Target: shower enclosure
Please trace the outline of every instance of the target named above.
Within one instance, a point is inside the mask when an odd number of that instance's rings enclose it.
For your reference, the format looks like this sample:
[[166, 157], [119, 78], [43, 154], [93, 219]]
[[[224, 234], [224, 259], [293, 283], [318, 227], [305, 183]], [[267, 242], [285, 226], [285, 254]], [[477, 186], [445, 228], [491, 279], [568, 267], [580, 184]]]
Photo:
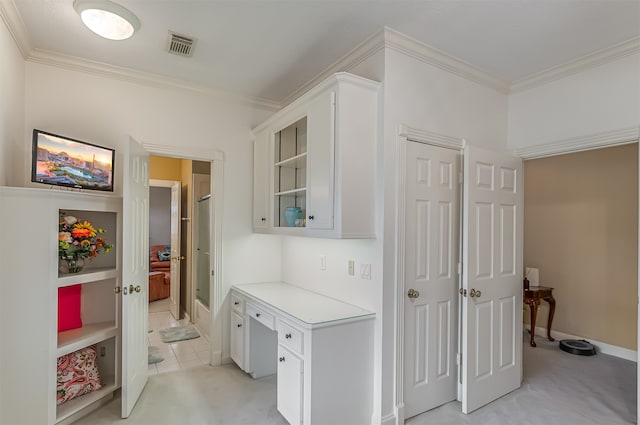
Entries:
[[206, 195], [197, 200], [196, 204], [194, 221], [193, 236], [195, 245], [194, 272], [193, 281], [195, 285], [195, 324], [203, 335], [209, 336], [210, 310], [210, 259], [211, 255], [210, 248], [210, 213], [211, 195]]

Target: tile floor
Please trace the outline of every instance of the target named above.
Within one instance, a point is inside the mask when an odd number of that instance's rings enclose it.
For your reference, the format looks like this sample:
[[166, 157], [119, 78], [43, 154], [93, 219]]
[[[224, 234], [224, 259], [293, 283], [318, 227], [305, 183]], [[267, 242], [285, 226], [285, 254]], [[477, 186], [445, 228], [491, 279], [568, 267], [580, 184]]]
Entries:
[[184, 319], [178, 321], [174, 319], [169, 311], [155, 311], [149, 313], [149, 332], [148, 337], [149, 345], [157, 346], [164, 358], [162, 362], [150, 365], [148, 371], [150, 375], [190, 368], [197, 366], [208, 364], [209, 360], [209, 341], [204, 337], [172, 343], [163, 343], [160, 337], [159, 331], [168, 327], [183, 326], [189, 325], [188, 321]]

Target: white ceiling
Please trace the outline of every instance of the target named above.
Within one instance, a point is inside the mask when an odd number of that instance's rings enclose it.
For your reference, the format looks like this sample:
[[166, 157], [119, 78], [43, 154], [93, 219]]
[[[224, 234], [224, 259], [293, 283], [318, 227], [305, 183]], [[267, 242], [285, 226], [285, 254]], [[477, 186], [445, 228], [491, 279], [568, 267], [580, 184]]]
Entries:
[[[83, 26], [72, 6], [73, 0], [0, 0], [0, 2], [14, 2], [26, 28], [32, 48], [150, 73], [245, 96], [280, 102], [368, 37], [387, 26], [482, 69], [494, 77], [509, 83], [517, 82], [532, 74], [551, 68], [640, 35], [640, 0], [436, 0], [356, 0], [114, 0], [137, 14], [142, 27], [131, 39], [124, 41], [109, 41], [96, 36]], [[165, 52], [168, 29], [197, 39], [193, 57], [185, 58]]]

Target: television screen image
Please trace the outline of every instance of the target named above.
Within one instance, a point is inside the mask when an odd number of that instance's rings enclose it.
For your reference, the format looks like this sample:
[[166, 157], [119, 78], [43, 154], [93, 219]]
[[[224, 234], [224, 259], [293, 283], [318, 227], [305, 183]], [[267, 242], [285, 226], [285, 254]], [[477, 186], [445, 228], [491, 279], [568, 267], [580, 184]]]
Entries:
[[115, 150], [111, 149], [34, 129], [33, 136], [32, 169], [31, 181], [39, 183], [83, 189], [106, 191], [113, 191], [113, 171]]

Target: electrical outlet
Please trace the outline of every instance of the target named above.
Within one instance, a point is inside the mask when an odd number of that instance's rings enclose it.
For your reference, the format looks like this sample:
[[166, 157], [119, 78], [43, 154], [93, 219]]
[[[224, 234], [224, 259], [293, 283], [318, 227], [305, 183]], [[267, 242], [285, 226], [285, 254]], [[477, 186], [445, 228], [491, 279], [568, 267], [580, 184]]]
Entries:
[[355, 264], [354, 260], [348, 260], [348, 275], [351, 276], [355, 276]]
[[371, 264], [361, 264], [360, 273], [360, 275], [362, 279], [371, 280]]
[[326, 255], [325, 257], [324, 255], [320, 257], [320, 270], [322, 271], [326, 271]]

